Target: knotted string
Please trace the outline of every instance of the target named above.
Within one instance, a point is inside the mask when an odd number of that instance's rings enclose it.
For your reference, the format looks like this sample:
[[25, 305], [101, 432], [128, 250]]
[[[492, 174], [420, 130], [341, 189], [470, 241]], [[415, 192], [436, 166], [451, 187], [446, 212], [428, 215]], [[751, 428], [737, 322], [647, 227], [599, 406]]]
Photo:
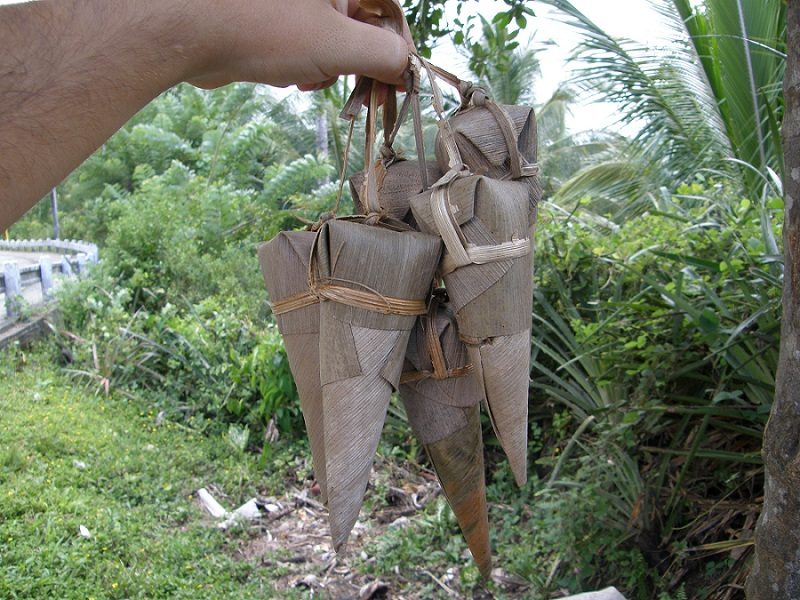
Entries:
[[432, 370], [425, 370], [403, 373], [400, 380], [400, 384], [407, 384], [429, 379], [440, 380], [468, 376], [472, 371], [474, 367], [470, 364], [461, 367], [448, 369], [446, 360], [439, 336], [436, 324], [436, 316], [441, 306], [441, 298], [434, 292], [427, 314], [421, 318], [421, 326], [425, 335], [425, 347], [431, 360]]

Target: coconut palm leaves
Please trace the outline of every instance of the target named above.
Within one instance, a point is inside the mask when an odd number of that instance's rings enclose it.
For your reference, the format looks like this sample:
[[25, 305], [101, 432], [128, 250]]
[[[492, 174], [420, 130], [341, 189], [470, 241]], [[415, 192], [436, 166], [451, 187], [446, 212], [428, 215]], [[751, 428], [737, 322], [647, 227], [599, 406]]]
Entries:
[[532, 82], [540, 73], [540, 64], [536, 50], [529, 48], [521, 48], [517, 39], [519, 30], [509, 33], [502, 19], [490, 22], [480, 15], [482, 39], [469, 45], [469, 69], [497, 102], [504, 104], [530, 104], [534, 101]]
[[[709, 0], [700, 8], [694, 8], [687, 0], [654, 0], [653, 4], [670, 33], [659, 48], [651, 48], [635, 42], [613, 38], [566, 0], [544, 0], [559, 9], [584, 37], [574, 54], [583, 65], [576, 70], [577, 86], [620, 106], [620, 121], [641, 126], [630, 147], [610, 147], [607, 155], [558, 192], [562, 201], [588, 195], [625, 206], [636, 200], [655, 198], [661, 187], [674, 188], [674, 182], [689, 180], [703, 168], [731, 177], [742, 190], [761, 196], [765, 174], [779, 169], [777, 126], [782, 111], [779, 84], [782, 78], [781, 40], [784, 8], [779, 0]], [[638, 175], [631, 181], [628, 157], [632, 155], [637, 163], [635, 170]]]
[[693, 8], [687, 0], [675, 0], [674, 5], [683, 20], [715, 96], [719, 101], [720, 114], [724, 122], [725, 130], [737, 158], [756, 169], [744, 169], [741, 173], [749, 190], [759, 189], [763, 184], [756, 171], [781, 171], [781, 146], [778, 128], [782, 110], [782, 84], [785, 59], [785, 3], [779, 0], [708, 0], [703, 11]]

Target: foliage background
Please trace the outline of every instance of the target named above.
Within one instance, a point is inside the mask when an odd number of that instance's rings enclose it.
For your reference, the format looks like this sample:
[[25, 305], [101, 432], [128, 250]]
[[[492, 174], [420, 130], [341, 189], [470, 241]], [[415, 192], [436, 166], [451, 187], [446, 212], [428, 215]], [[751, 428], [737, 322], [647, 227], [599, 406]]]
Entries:
[[[784, 105], [780, 86], [785, 58], [785, 4], [778, 0], [742, 0], [736, 12], [726, 0], [651, 0], [674, 34], [671, 47], [654, 49], [609, 36], [566, 0], [548, 0], [584, 37], [574, 56], [582, 65], [570, 84], [542, 103], [532, 92], [538, 71], [536, 51], [519, 43], [519, 32], [531, 26], [529, 4], [509, 0], [498, 4], [498, 17], [447, 23], [442, 1], [405, 4], [424, 52], [438, 38], [452, 34], [470, 58], [474, 74], [502, 102], [539, 102], [540, 154], [547, 194], [537, 231], [530, 423], [532, 478], [526, 489], [516, 490], [486, 423], [487, 469], [498, 562], [528, 583], [536, 597], [614, 584], [631, 598], [739, 598], [751, 555], [751, 539], [763, 486], [760, 445], [774, 390], [781, 284], [782, 170], [779, 129]], [[289, 445], [304, 435], [296, 394], [263, 289], [254, 246], [283, 229], [301, 227], [335, 202], [337, 174], [342, 168], [345, 137], [335, 115], [348, 91], [342, 83], [300, 107], [271, 98], [261, 87], [239, 84], [208, 93], [181, 85], [150, 104], [60, 186], [64, 237], [92, 239], [101, 245], [103, 261], [90, 277], [61, 291], [64, 326], [58, 337], [67, 372], [102, 395], [119, 394], [211, 436], [225, 436], [268, 460], [275, 450], [274, 431]], [[453, 561], [459, 552], [453, 519], [437, 513], [398, 533], [377, 550], [386, 565], [412, 561]], [[639, 134], [629, 140], [614, 132], [572, 133], [563, 120], [573, 98], [588, 95], [617, 102], [624, 122], [639, 124]], [[397, 407], [388, 420], [386, 445], [405, 459], [423, 462]], [[16, 237], [47, 236], [48, 216], [42, 205], [10, 231]], [[355, 149], [349, 171], [364, 161]], [[431, 557], [431, 539], [446, 550]]]

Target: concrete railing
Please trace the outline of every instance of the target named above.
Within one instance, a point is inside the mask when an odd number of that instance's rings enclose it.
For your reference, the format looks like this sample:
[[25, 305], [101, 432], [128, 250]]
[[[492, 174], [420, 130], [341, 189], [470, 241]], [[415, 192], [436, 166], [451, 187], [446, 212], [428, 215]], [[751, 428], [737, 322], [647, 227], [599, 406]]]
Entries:
[[35, 286], [40, 286], [42, 300], [48, 300], [52, 295], [54, 283], [54, 275], [58, 274], [64, 276], [81, 275], [85, 273], [89, 265], [98, 261], [98, 249], [96, 245], [82, 241], [72, 240], [18, 240], [8, 241], [0, 240], [0, 251], [15, 252], [39, 252], [60, 255], [60, 260], [54, 260], [50, 257], [43, 256], [34, 264], [26, 265], [21, 267], [14, 262], [6, 262], [0, 271], [0, 293], [6, 296], [6, 316], [12, 319], [19, 316], [21, 300], [26, 289]]
[[0, 240], [0, 250], [28, 252], [43, 252], [69, 254], [77, 255], [80, 254], [85, 254], [90, 262], [98, 262], [98, 249], [96, 245], [88, 242], [76, 240]]

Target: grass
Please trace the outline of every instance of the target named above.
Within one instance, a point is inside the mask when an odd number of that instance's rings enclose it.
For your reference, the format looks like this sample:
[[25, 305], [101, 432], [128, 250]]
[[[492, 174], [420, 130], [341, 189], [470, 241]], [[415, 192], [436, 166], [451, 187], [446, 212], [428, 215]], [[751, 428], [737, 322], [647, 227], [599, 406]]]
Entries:
[[[215, 496], [228, 508], [237, 506], [254, 496], [280, 496], [303, 472], [298, 468], [297, 445], [279, 445], [269, 462], [271, 471], [264, 472], [259, 454], [242, 452], [223, 436], [207, 436], [168, 420], [159, 425], [155, 411], [143, 410], [144, 402], [112, 394], [108, 398], [66, 376], [48, 352], [25, 353], [13, 351], [0, 354], [0, 599], [212, 598], [275, 598], [310, 597], [311, 591], [291, 587], [301, 574], [314, 572], [315, 565], [294, 565], [279, 551], [255, 560], [241, 558], [256, 533], [245, 528], [221, 533], [193, 498], [199, 487], [213, 487]], [[481, 589], [476, 568], [472, 564], [452, 514], [441, 496], [412, 518], [407, 529], [378, 524], [380, 514], [394, 515], [395, 507], [385, 503], [391, 487], [400, 485], [393, 467], [399, 457], [385, 458], [379, 468], [365, 507], [369, 531], [362, 546], [339, 558], [358, 583], [380, 579], [407, 598], [447, 598], [441, 582], [454, 572], [450, 585], [462, 590]], [[491, 583], [496, 598], [521, 597]], [[335, 584], [318, 597], [339, 597]], [[81, 527], [91, 532], [89, 539], [80, 535]], [[420, 484], [419, 476], [406, 474]]]
[[[274, 591], [275, 569], [233, 559], [243, 532], [221, 532], [212, 526], [191, 497], [198, 488], [212, 485], [228, 494], [223, 503], [233, 508], [261, 491], [256, 484], [272, 476], [259, 471], [256, 456], [244, 455], [220, 438], [208, 438], [168, 422], [157, 427], [156, 416], [125, 400], [98, 396], [76, 386], [43, 358], [6, 352], [0, 359], [0, 598], [112, 599], [117, 598], [241, 598], [288, 597], [291, 590]], [[82, 525], [92, 534], [88, 539], [78, 534]]]

